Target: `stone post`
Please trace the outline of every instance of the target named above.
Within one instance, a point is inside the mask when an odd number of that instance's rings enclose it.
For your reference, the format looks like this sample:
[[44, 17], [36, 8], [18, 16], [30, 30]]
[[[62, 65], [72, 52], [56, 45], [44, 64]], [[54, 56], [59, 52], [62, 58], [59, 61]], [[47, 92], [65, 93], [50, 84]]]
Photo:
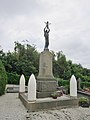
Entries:
[[82, 79], [78, 78], [77, 83], [77, 89], [80, 90], [81, 90], [81, 80]]
[[25, 78], [23, 74], [22, 74], [20, 78], [20, 82], [19, 89], [19, 93], [24, 93], [25, 91]]
[[32, 74], [29, 79], [28, 86], [28, 101], [35, 101], [36, 99], [36, 80], [34, 74]]
[[74, 75], [73, 74], [70, 80], [70, 96], [76, 98], [77, 98], [77, 83], [76, 79]]

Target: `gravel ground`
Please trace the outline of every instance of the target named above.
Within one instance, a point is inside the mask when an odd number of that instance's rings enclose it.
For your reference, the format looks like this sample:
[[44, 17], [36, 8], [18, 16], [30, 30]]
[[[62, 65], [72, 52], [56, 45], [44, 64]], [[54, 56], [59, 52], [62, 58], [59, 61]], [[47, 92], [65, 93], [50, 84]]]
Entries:
[[26, 119], [29, 120], [90, 120], [90, 108], [84, 108], [78, 107], [80, 108], [71, 108], [58, 110], [54, 110], [42, 111], [31, 113], [29, 115], [30, 118]]
[[16, 93], [7, 93], [7, 94], [0, 97], [0, 120], [90, 120], [90, 107], [88, 108], [80, 108], [82, 107], [76, 108], [72, 108], [57, 110], [49, 110], [45, 111], [33, 112], [27, 113], [27, 111], [21, 102], [18, 97], [18, 94]]

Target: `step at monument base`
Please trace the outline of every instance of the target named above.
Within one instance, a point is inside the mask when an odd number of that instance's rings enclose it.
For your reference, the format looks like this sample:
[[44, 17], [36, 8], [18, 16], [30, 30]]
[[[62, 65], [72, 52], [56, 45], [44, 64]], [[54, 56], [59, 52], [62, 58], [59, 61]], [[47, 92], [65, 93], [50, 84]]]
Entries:
[[48, 98], [44, 98], [36, 99], [36, 101], [29, 101], [27, 100], [27, 96], [25, 94], [21, 93], [20, 95], [19, 93], [19, 97], [22, 102], [26, 108], [27, 108], [28, 112], [33, 112], [43, 110], [54, 109], [69, 108], [74, 107], [78, 107], [78, 99], [74, 98], [76, 99], [73, 98], [72, 100], [69, 96], [64, 96], [66, 95], [56, 98], [58, 99]]

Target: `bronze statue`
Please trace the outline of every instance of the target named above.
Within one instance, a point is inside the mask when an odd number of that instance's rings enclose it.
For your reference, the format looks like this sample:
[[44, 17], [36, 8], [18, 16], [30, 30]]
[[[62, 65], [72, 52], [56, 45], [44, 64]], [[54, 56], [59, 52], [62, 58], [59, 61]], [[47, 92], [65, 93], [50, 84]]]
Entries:
[[45, 42], [45, 46], [44, 50], [47, 49], [48, 49], [49, 43], [49, 31], [50, 33], [49, 25], [50, 23], [48, 21], [44, 23], [47, 25], [45, 26], [44, 31]]

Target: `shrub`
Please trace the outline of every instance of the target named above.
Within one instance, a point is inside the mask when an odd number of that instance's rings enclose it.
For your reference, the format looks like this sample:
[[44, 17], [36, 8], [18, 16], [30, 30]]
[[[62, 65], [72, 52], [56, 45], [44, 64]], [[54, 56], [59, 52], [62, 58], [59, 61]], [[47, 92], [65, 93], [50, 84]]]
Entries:
[[7, 81], [7, 77], [6, 72], [1, 60], [0, 61], [0, 95], [3, 95], [5, 93], [5, 89]]
[[[7, 83], [9, 84], [13, 84], [18, 85], [20, 80], [20, 76], [22, 76], [17, 74], [18, 73], [8, 73], [7, 71]], [[25, 76], [25, 84], [28, 85], [28, 81], [30, 76]]]
[[51, 97], [55, 99], [59, 96], [59, 93], [55, 92], [51, 94]]
[[81, 82], [81, 88], [87, 87], [88, 89], [90, 86], [90, 82]]
[[61, 86], [65, 86], [69, 85], [70, 80], [69, 82], [69, 80], [57, 79], [58, 81], [58, 85]]
[[89, 104], [89, 99], [85, 97], [80, 97], [79, 100], [80, 103], [84, 103], [88, 102]]
[[7, 78], [8, 84], [14, 84], [18, 85], [19, 83], [20, 77], [21, 76], [15, 73], [7, 73]]
[[79, 100], [79, 105], [83, 107], [89, 107], [89, 99], [85, 97], [80, 97]]

